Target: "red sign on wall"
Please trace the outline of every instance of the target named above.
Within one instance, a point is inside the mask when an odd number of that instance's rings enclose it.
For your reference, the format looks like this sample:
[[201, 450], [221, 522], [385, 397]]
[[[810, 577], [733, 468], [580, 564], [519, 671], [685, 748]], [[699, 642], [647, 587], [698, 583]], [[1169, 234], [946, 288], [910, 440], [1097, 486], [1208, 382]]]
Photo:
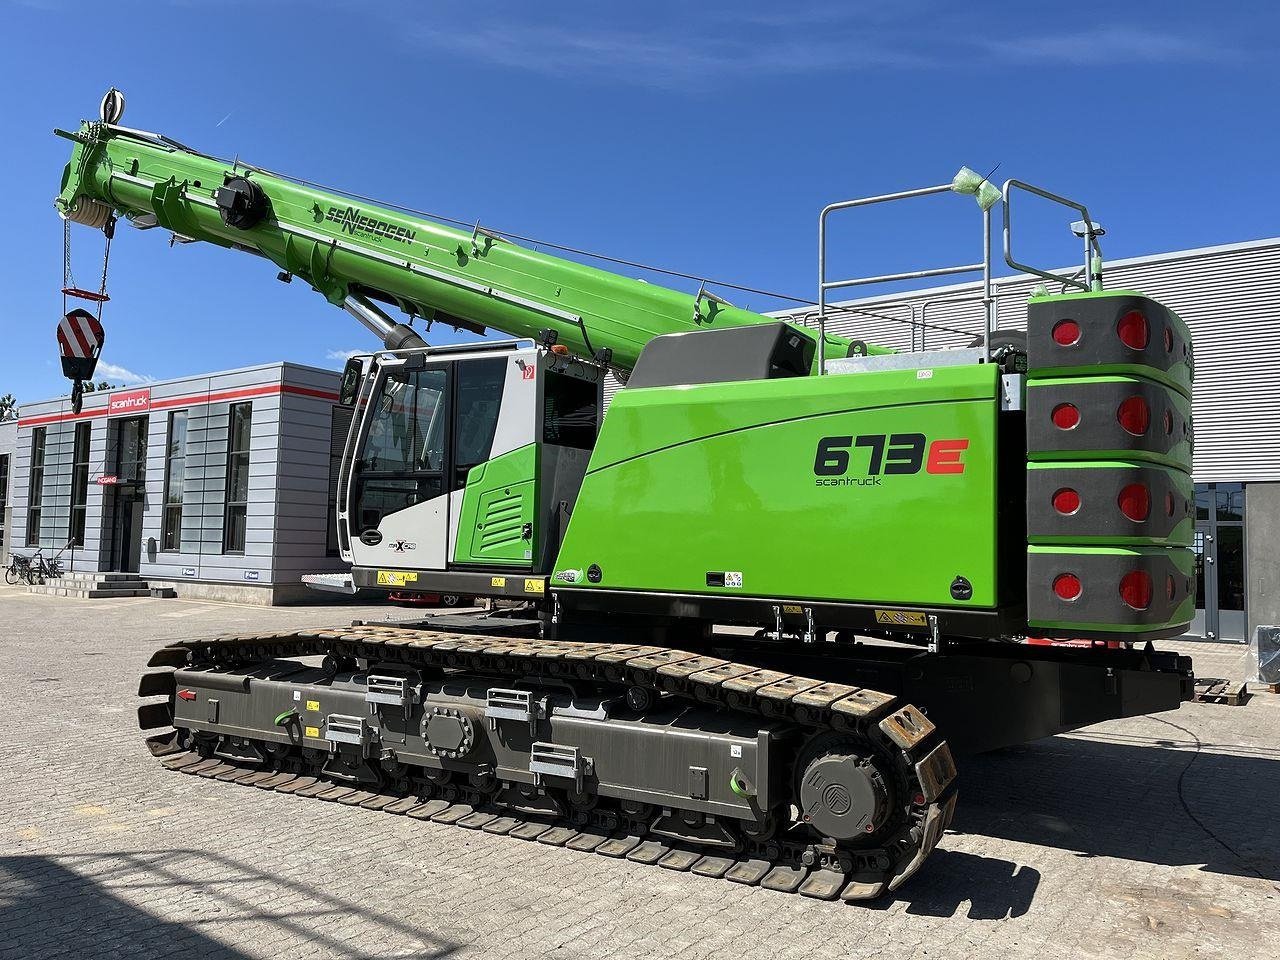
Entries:
[[149, 387], [140, 389], [113, 393], [109, 396], [107, 414], [112, 415], [119, 415], [149, 412], [151, 400], [151, 392]]

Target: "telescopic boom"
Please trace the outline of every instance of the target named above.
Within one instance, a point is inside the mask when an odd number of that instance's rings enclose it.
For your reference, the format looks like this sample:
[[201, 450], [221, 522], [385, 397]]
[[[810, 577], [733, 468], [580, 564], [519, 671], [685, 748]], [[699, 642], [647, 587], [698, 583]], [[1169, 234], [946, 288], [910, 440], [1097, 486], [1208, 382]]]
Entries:
[[[482, 333], [489, 327], [511, 336], [546, 341], [548, 331], [573, 354], [630, 371], [646, 342], [662, 334], [769, 322], [770, 318], [732, 306], [704, 289], [694, 296], [525, 248], [477, 225], [470, 233], [419, 216], [358, 200], [253, 166], [203, 155], [163, 136], [97, 121], [83, 121], [77, 132], [54, 131], [75, 144], [55, 206], [67, 220], [102, 228], [115, 216], [123, 216], [139, 227], [159, 226], [187, 238], [262, 255], [278, 266], [286, 278], [298, 277], [382, 335], [388, 348], [422, 345], [410, 328], [390, 322], [369, 300], [391, 303], [410, 315]], [[829, 335], [827, 357], [848, 356], [851, 341]]]

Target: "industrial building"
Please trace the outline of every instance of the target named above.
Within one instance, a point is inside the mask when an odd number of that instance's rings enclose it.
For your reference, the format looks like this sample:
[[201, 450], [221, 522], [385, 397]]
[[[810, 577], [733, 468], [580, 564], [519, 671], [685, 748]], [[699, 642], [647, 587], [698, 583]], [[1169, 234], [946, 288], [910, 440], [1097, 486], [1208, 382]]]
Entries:
[[[0, 423], [0, 506], [6, 549], [60, 551], [73, 570], [136, 570], [153, 585], [171, 586], [183, 595], [284, 602], [308, 596], [298, 580], [302, 574], [340, 570], [330, 503], [348, 412], [336, 404], [338, 374], [287, 362], [88, 395], [81, 416], [73, 416], [65, 399], [24, 405], [18, 422]], [[1137, 289], [1173, 307], [1195, 335], [1194, 463], [1197, 503], [1198, 612], [1192, 631], [1207, 638], [1242, 642], [1258, 624], [1280, 624], [1280, 409], [1274, 385], [1280, 374], [1280, 242], [1279, 238], [1108, 262], [1106, 287]], [[980, 286], [974, 282], [844, 302], [829, 308], [828, 331], [899, 349], [938, 349], [968, 345], [981, 331]], [[1041, 278], [1020, 275], [996, 279], [999, 327], [1024, 326], [1026, 299]], [[801, 310], [777, 314], [813, 324], [813, 312]], [[620, 388], [611, 378], [606, 395]]]
[[171, 588], [180, 596], [279, 604], [311, 597], [299, 578], [304, 574], [343, 569], [334, 532], [331, 485], [349, 421], [349, 409], [337, 405], [338, 373], [291, 363], [272, 364], [87, 394], [80, 414], [73, 414], [66, 398], [22, 405], [17, 420], [6, 425], [12, 442], [0, 431], [0, 457], [10, 457], [5, 519], [5, 553], [42, 548], [46, 556], [58, 555], [69, 573], [116, 571], [139, 574], [151, 588]]

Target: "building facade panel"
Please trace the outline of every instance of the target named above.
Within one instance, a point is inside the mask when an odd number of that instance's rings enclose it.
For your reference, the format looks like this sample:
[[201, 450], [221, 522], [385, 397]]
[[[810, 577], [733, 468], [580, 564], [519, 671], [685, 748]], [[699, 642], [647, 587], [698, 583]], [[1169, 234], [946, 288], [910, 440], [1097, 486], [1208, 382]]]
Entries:
[[[309, 596], [298, 580], [302, 573], [339, 569], [342, 564], [325, 549], [322, 508], [305, 524], [291, 514], [288, 523], [313, 536], [280, 538], [277, 512], [283, 504], [293, 505], [298, 491], [328, 490], [329, 459], [309, 454], [309, 444], [328, 449], [332, 406], [337, 399], [337, 372], [279, 363], [87, 395], [81, 415], [72, 414], [66, 398], [25, 405], [11, 433], [13, 475], [6, 513], [25, 536], [13, 539], [13, 549], [23, 550], [32, 494], [36, 489], [38, 541], [47, 554], [59, 553], [69, 571], [131, 570], [151, 582], [195, 596], [272, 602]], [[302, 441], [295, 462], [289, 462], [285, 437], [308, 437], [320, 427], [320, 436]], [[33, 444], [38, 436], [44, 456], [34, 489], [31, 482]], [[77, 513], [84, 516], [84, 541], [70, 545]], [[236, 409], [243, 430], [233, 436]]]
[[299, 385], [312, 391], [287, 394], [282, 399], [284, 412], [281, 442], [282, 482], [276, 514], [276, 535], [279, 542], [277, 561], [281, 570], [291, 576], [300, 576], [316, 568], [305, 569], [317, 553], [327, 558], [330, 570], [344, 569], [331, 534], [334, 510], [330, 480], [331, 452], [334, 442], [335, 407], [333, 398], [311, 395], [320, 392], [317, 384], [307, 384], [300, 379]]
[[10, 551], [10, 541], [13, 531], [11, 519], [14, 487], [13, 476], [16, 467], [17, 437], [17, 419], [0, 420], [0, 559], [6, 558]]

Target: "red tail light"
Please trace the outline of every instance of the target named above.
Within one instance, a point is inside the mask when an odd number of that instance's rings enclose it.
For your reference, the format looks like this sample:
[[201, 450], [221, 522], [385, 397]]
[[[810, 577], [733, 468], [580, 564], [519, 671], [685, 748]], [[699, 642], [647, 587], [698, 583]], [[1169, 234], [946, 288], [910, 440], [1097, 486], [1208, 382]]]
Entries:
[[1053, 590], [1058, 597], [1065, 601], [1073, 601], [1081, 595], [1082, 589], [1082, 584], [1079, 578], [1074, 574], [1066, 573], [1058, 575], [1053, 582]]
[[1164, 427], [1166, 435], [1172, 435], [1174, 422], [1172, 412], [1167, 409], [1164, 416]]
[[1134, 483], [1126, 486], [1122, 489], [1118, 497], [1118, 505], [1122, 513], [1129, 519], [1135, 522], [1145, 521], [1150, 513], [1150, 491], [1146, 485]]
[[1163, 337], [1166, 351], [1171, 353], [1173, 350], [1173, 335], [1171, 330], [1166, 327]]
[[1174, 513], [1175, 501], [1172, 493], [1166, 493], [1165, 500], [1165, 504], [1166, 514], [1170, 517], [1172, 517]]
[[1166, 582], [1166, 590], [1167, 598], [1170, 602], [1174, 600], [1176, 593], [1176, 585], [1174, 577], [1168, 574]]
[[1131, 310], [1122, 315], [1117, 324], [1117, 334], [1124, 344], [1134, 350], [1141, 350], [1146, 348], [1149, 342], [1149, 328], [1147, 320], [1144, 314], [1136, 310]]
[[1055, 492], [1052, 499], [1053, 506], [1059, 514], [1068, 515], [1074, 514], [1079, 508], [1081, 504], [1081, 498], [1078, 492], [1070, 488], [1062, 488]]
[[1150, 410], [1145, 400], [1140, 396], [1132, 396], [1121, 403], [1117, 412], [1117, 419], [1124, 430], [1134, 436], [1143, 436], [1147, 431], [1150, 424]]
[[1068, 319], [1059, 321], [1052, 329], [1052, 336], [1055, 342], [1062, 346], [1071, 346], [1078, 342], [1080, 337], [1080, 327], [1076, 321]]
[[1060, 429], [1067, 430], [1075, 428], [1080, 421], [1080, 414], [1078, 409], [1075, 405], [1068, 403], [1058, 404], [1052, 411], [1051, 417], [1054, 424]]
[[1150, 575], [1144, 571], [1134, 570], [1126, 574], [1121, 580], [1119, 586], [1119, 592], [1122, 599], [1128, 606], [1136, 610], [1145, 610], [1149, 608], [1152, 596], [1152, 583]]

